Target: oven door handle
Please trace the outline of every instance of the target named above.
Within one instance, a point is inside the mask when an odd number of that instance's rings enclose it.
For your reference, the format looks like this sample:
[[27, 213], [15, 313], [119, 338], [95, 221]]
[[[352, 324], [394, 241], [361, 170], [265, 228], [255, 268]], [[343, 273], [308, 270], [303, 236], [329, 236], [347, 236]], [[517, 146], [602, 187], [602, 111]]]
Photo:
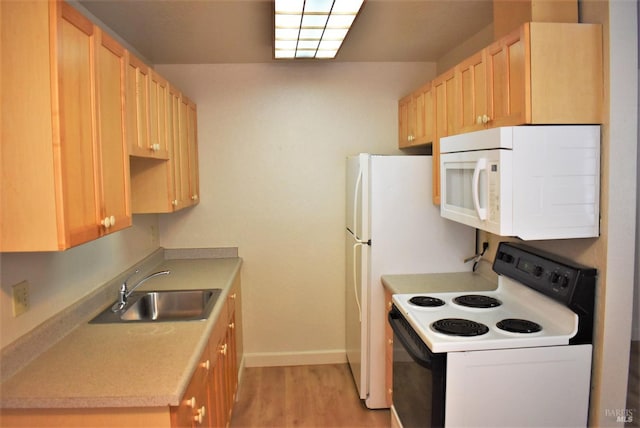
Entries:
[[[420, 339], [411, 337], [408, 328], [412, 330], [411, 332], [415, 334], [407, 322], [396, 308], [393, 308], [388, 314], [388, 321], [396, 336], [400, 341], [403, 347], [416, 363], [430, 370], [432, 369], [432, 361], [429, 356], [430, 352], [424, 343], [422, 343]], [[420, 341], [420, 343], [416, 343], [416, 339]]]

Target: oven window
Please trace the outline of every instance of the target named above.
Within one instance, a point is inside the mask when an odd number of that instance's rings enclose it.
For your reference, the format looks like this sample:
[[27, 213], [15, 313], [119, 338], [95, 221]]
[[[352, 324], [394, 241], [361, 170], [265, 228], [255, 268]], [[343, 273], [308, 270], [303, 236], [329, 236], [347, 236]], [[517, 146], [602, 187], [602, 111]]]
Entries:
[[444, 426], [446, 354], [433, 354], [413, 330], [397, 309], [393, 307], [389, 315], [389, 321], [394, 331], [393, 358], [393, 405], [404, 428], [421, 427], [440, 427]]

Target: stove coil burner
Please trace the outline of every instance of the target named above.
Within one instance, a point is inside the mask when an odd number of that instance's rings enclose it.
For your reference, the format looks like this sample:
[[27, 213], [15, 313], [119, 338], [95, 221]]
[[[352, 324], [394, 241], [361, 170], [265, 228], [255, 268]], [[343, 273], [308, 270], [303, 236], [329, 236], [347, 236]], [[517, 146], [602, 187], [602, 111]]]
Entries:
[[441, 299], [429, 296], [415, 296], [408, 300], [411, 304], [422, 307], [437, 307], [442, 306], [446, 303]]
[[481, 295], [477, 295], [465, 295], [459, 296], [453, 299], [456, 304], [463, 306], [473, 308], [492, 308], [500, 306], [502, 303], [501, 301], [495, 298], [489, 296]]
[[514, 333], [535, 333], [541, 331], [542, 327], [538, 324], [532, 321], [521, 319], [517, 319], [510, 318], [499, 321], [496, 325], [499, 329]]
[[487, 326], [481, 323], [465, 319], [455, 318], [446, 318], [435, 321], [432, 325], [432, 329], [438, 332], [448, 335], [470, 337], [471, 336], [479, 336], [487, 333], [489, 330]]

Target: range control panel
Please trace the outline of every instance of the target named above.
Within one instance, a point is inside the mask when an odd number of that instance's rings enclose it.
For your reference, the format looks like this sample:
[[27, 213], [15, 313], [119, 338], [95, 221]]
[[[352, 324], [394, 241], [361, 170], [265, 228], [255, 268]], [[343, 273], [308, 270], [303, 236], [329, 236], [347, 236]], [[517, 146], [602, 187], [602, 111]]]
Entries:
[[512, 278], [550, 297], [567, 305], [571, 304], [581, 288], [592, 286], [598, 270], [589, 268], [564, 259], [559, 256], [553, 255], [518, 244], [503, 242], [499, 246], [494, 262], [493, 268], [496, 273]]
[[568, 343], [576, 344], [593, 343], [593, 328], [595, 301], [595, 292], [597, 273], [597, 269], [584, 266], [558, 256], [518, 244], [506, 242], [500, 242], [493, 266], [495, 272], [513, 279], [563, 304], [573, 310], [578, 316], [578, 332]]

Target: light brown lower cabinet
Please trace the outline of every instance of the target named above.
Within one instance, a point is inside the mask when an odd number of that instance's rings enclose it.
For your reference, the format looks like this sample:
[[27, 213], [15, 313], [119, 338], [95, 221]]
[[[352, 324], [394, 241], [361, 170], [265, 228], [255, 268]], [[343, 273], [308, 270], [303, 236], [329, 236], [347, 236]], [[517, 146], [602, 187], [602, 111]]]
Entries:
[[212, 368], [215, 364], [215, 360], [212, 364], [209, 346], [207, 346], [200, 359], [197, 367], [185, 392], [180, 406], [170, 407], [171, 421], [171, 427], [187, 427], [210, 426], [211, 409], [210, 394], [211, 385], [209, 381], [211, 377]]
[[202, 354], [185, 391], [179, 406], [116, 408], [23, 409], [1, 409], [0, 414], [0, 427], [22, 427], [26, 428], [45, 427], [72, 428], [101, 427], [143, 427], [166, 428], [201, 427], [225, 427], [229, 424], [238, 387], [239, 369], [242, 356], [242, 338], [240, 300], [240, 278], [239, 275], [234, 281], [224, 306], [209, 338], [209, 342]]

